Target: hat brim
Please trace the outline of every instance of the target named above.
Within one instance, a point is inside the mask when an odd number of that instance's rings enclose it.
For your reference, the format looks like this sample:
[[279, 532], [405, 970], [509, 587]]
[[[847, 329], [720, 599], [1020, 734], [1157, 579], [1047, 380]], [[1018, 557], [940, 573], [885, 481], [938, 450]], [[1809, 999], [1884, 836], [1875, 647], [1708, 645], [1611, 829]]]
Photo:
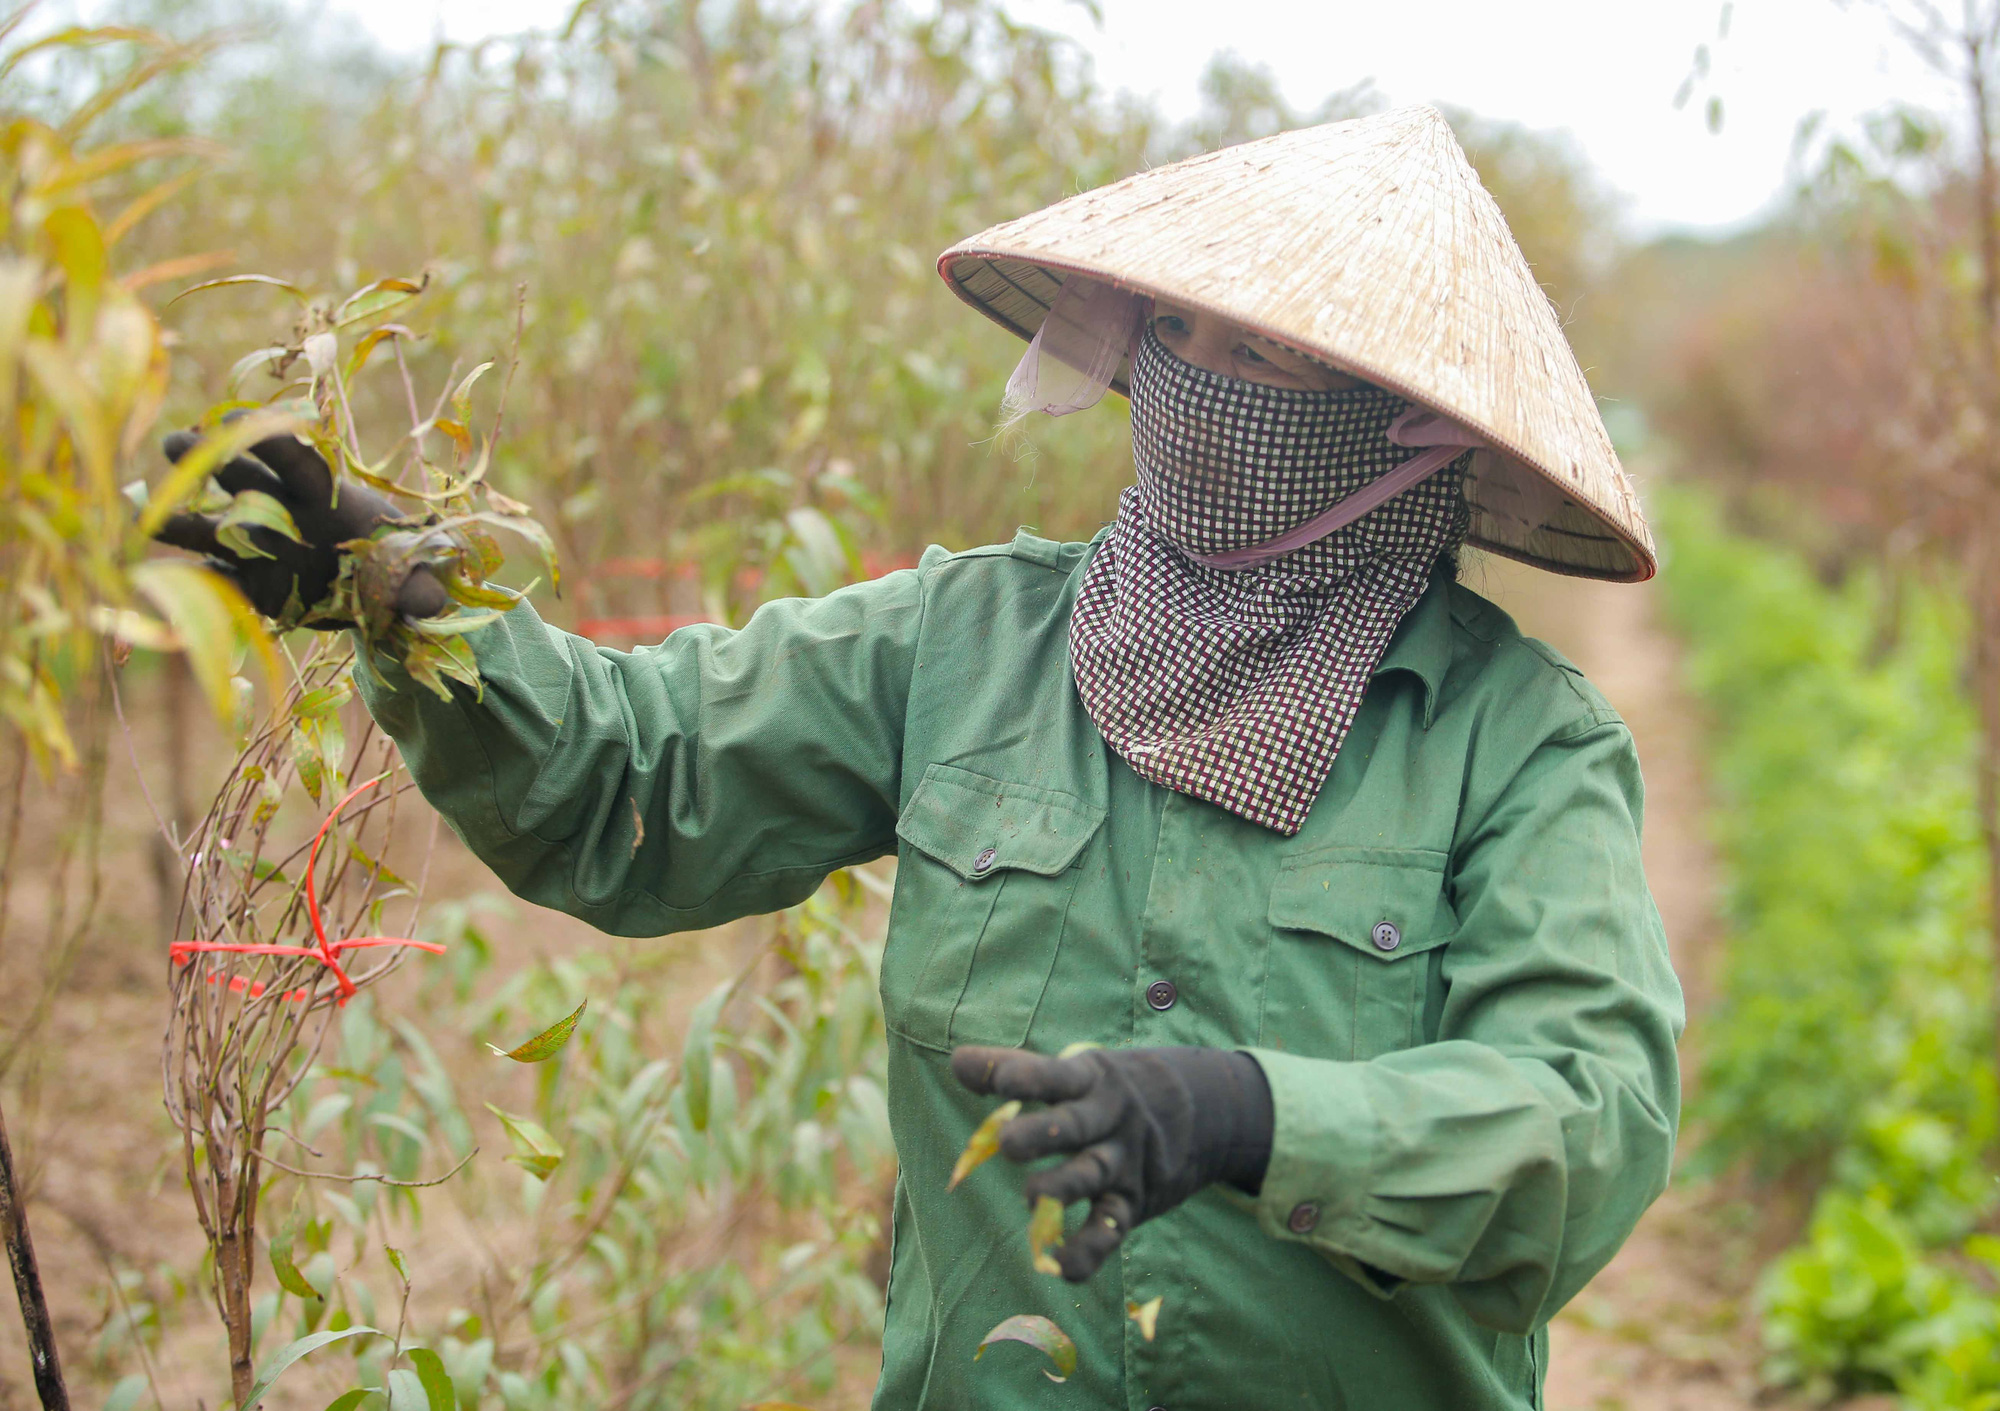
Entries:
[[[1294, 335], [1183, 291], [1157, 286], [1080, 262], [1056, 261], [979, 243], [976, 238], [948, 249], [938, 260], [938, 271], [958, 298], [1023, 340], [1032, 340], [1066, 279], [1078, 275], [1152, 298], [1163, 299], [1238, 323], [1256, 333], [1445, 416], [1463, 420], [1462, 412], [1438, 403], [1383, 369], [1328, 348], [1305, 346]], [[1617, 582], [1643, 582], [1657, 574], [1656, 553], [1649, 537], [1640, 538], [1567, 496], [1536, 526], [1506, 534], [1491, 531], [1502, 520], [1482, 499], [1482, 484], [1493, 485], [1497, 477], [1526, 474], [1560, 492], [1523, 452], [1507, 445], [1506, 438], [1483, 426], [1475, 426], [1493, 449], [1475, 454], [1465, 484], [1474, 522], [1467, 542], [1486, 551], [1556, 573]], [[1129, 396], [1127, 361], [1109, 383], [1113, 391]]]

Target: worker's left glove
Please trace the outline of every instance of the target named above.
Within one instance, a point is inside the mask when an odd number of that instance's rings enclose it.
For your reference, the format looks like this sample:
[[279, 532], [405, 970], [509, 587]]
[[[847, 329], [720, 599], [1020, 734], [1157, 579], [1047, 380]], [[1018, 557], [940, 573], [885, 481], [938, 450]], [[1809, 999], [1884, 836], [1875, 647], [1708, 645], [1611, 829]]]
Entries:
[[999, 1131], [1000, 1152], [1020, 1164], [1060, 1153], [1070, 1159], [1030, 1174], [1023, 1185], [1029, 1204], [1046, 1195], [1066, 1204], [1089, 1199], [1091, 1207], [1083, 1227], [1054, 1251], [1065, 1278], [1078, 1283], [1091, 1277], [1134, 1225], [1162, 1214], [1213, 1182], [1226, 1182], [1253, 1195], [1260, 1187], [1270, 1154], [1274, 1120], [1270, 1088], [1256, 1060], [1241, 1052], [1197, 1047], [1088, 1050], [1065, 1059], [995, 1047], [960, 1047], [952, 1056], [952, 1073], [973, 1092], [1050, 1105], [1014, 1118]]

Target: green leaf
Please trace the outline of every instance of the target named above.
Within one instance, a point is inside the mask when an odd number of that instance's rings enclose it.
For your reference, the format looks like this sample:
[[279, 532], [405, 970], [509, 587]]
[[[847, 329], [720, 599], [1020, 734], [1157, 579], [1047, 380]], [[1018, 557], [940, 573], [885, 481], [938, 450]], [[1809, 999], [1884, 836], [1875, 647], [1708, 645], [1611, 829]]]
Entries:
[[332, 321], [337, 329], [344, 329], [368, 319], [378, 317], [410, 303], [422, 293], [428, 282], [428, 275], [419, 281], [405, 278], [386, 278], [369, 285], [348, 296], [334, 311]]
[[292, 1226], [270, 1243], [269, 1259], [278, 1282], [286, 1291], [304, 1300], [319, 1300], [321, 1295], [305, 1277], [293, 1260], [292, 1252], [298, 1227]]
[[564, 1149], [560, 1143], [531, 1119], [507, 1112], [488, 1102], [486, 1108], [500, 1119], [516, 1149], [505, 1160], [522, 1167], [541, 1179], [547, 1180], [563, 1159]]
[[241, 1411], [253, 1411], [278, 1378], [295, 1363], [307, 1355], [336, 1341], [363, 1335], [382, 1335], [378, 1329], [363, 1325], [355, 1325], [343, 1329], [319, 1332], [298, 1339], [281, 1348], [265, 1366], [245, 1398]]
[[146, 508], [139, 518], [137, 532], [144, 537], [154, 536], [167, 517], [205, 483], [213, 471], [261, 440], [287, 432], [300, 432], [310, 427], [310, 420], [288, 405], [250, 413], [212, 428], [174, 464], [159, 485], [150, 492]]
[[224, 277], [200, 283], [183, 290], [168, 302], [168, 306], [195, 293], [222, 287], [251, 284], [277, 287], [289, 293], [302, 303], [309, 302], [309, 296], [297, 286], [287, 281], [269, 276], [257, 274], [242, 274]]
[[992, 1329], [981, 1341], [973, 1357], [978, 1361], [988, 1346], [1001, 1341], [1016, 1341], [1037, 1348], [1050, 1358], [1061, 1375], [1043, 1372], [1053, 1382], [1063, 1382], [1074, 1372], [1077, 1361], [1077, 1352], [1074, 1342], [1060, 1327], [1046, 1317], [1029, 1314], [1010, 1317]]
[[103, 1411], [131, 1411], [137, 1405], [140, 1398], [148, 1389], [148, 1381], [144, 1375], [134, 1374], [121, 1379], [114, 1387], [103, 1404]]
[[243, 558], [276, 558], [274, 554], [257, 546], [249, 532], [253, 528], [264, 528], [298, 543], [304, 543], [289, 510], [271, 495], [255, 490], [244, 490], [236, 493], [217, 523], [217, 541]]
[[503, 1050], [491, 1044], [486, 1045], [494, 1054], [523, 1063], [536, 1063], [546, 1061], [560, 1051], [570, 1040], [588, 1004], [587, 997], [573, 1012], [553, 1025], [510, 1050]]
[[406, 1354], [414, 1367], [428, 1399], [429, 1411], [457, 1411], [457, 1399], [455, 1386], [438, 1352], [425, 1348], [411, 1348]]
[[456, 529], [472, 524], [483, 524], [510, 531], [528, 540], [540, 557], [544, 568], [550, 574], [551, 587], [560, 588], [560, 572], [554, 542], [548, 531], [536, 520], [527, 516], [504, 514], [492, 511], [474, 511], [447, 518], [434, 528], [438, 530]]
[[269, 636], [257, 615], [237, 590], [222, 577], [201, 565], [178, 559], [151, 559], [134, 566], [129, 576], [134, 586], [169, 619], [193, 672], [220, 720], [230, 721], [238, 705], [233, 680], [238, 648], [247, 644], [256, 654], [275, 693], [280, 679], [280, 666]]
[[682, 1055], [682, 1079], [690, 1125], [697, 1131], [706, 1131], [709, 1123], [714, 1047], [714, 1029], [721, 1010], [734, 988], [734, 982], [724, 982], [711, 991], [696, 1008], [691, 1017]]
[[377, 1395], [377, 1389], [361, 1387], [348, 1390], [326, 1406], [325, 1411], [355, 1411], [372, 1396]]
[[260, 366], [269, 366], [274, 369], [281, 360], [291, 354], [292, 350], [282, 344], [259, 349], [239, 359], [233, 364], [225, 384], [233, 396], [242, 379]]
[[408, 1272], [405, 1259], [402, 1251], [392, 1246], [384, 1245], [384, 1251], [389, 1263], [402, 1282], [407, 1286], [411, 1281]]
[[490, 360], [477, 366], [463, 378], [451, 394], [451, 404], [461, 422], [469, 422], [471, 406], [471, 389], [480, 377], [496, 364]]
[[387, 1374], [388, 1388], [388, 1411], [434, 1411], [428, 1397], [428, 1391], [421, 1379], [415, 1372], [401, 1368], [392, 1370]]
[[1064, 1208], [1061, 1202], [1050, 1196], [1042, 1196], [1037, 1199], [1030, 1218], [1027, 1234], [1033, 1268], [1040, 1273], [1059, 1276], [1062, 1272], [1060, 1264], [1045, 1251], [1050, 1247], [1063, 1245]]
[[954, 1166], [948, 1184], [948, 1189], [954, 1189], [973, 1170], [992, 1158], [999, 1150], [999, 1129], [1021, 1113], [1022, 1105], [1020, 1101], [1010, 1101], [994, 1109], [974, 1131]]
[[351, 677], [344, 676], [331, 684], [305, 693], [291, 706], [293, 717], [301, 720], [314, 719], [333, 714], [352, 697], [354, 688]]

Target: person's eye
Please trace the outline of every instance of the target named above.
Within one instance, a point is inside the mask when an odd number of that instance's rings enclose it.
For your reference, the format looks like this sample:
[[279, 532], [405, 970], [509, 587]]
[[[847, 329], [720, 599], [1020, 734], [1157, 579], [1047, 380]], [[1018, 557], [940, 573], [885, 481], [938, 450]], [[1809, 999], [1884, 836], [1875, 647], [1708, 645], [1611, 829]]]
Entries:
[[1154, 324], [1156, 332], [1178, 335], [1188, 333], [1188, 326], [1185, 320], [1177, 315], [1163, 315], [1156, 318]]
[[1239, 345], [1235, 351], [1237, 356], [1245, 362], [1255, 365], [1267, 364], [1269, 360], [1257, 350], [1246, 343]]

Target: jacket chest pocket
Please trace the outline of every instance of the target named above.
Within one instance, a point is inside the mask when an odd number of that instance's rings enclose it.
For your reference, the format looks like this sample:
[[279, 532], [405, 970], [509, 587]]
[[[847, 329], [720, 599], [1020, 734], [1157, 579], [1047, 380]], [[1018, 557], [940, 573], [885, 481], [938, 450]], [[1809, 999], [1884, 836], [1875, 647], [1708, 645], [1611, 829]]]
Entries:
[[881, 986], [887, 1025], [913, 1042], [940, 1049], [966, 1043], [1018, 1046], [1024, 1042], [1056, 958], [1083, 851], [1103, 821], [1104, 810], [1069, 794], [988, 777], [952, 766], [932, 764], [905, 807], [897, 827], [901, 843], [889, 938], [882, 957]]
[[1444, 891], [1446, 855], [1429, 850], [1334, 847], [1288, 859], [1274, 882], [1269, 905], [1271, 935], [1261, 1030], [1261, 1044], [1311, 1057], [1364, 1060], [1421, 1043], [1427, 990], [1438, 948], [1448, 943], [1457, 923]]

